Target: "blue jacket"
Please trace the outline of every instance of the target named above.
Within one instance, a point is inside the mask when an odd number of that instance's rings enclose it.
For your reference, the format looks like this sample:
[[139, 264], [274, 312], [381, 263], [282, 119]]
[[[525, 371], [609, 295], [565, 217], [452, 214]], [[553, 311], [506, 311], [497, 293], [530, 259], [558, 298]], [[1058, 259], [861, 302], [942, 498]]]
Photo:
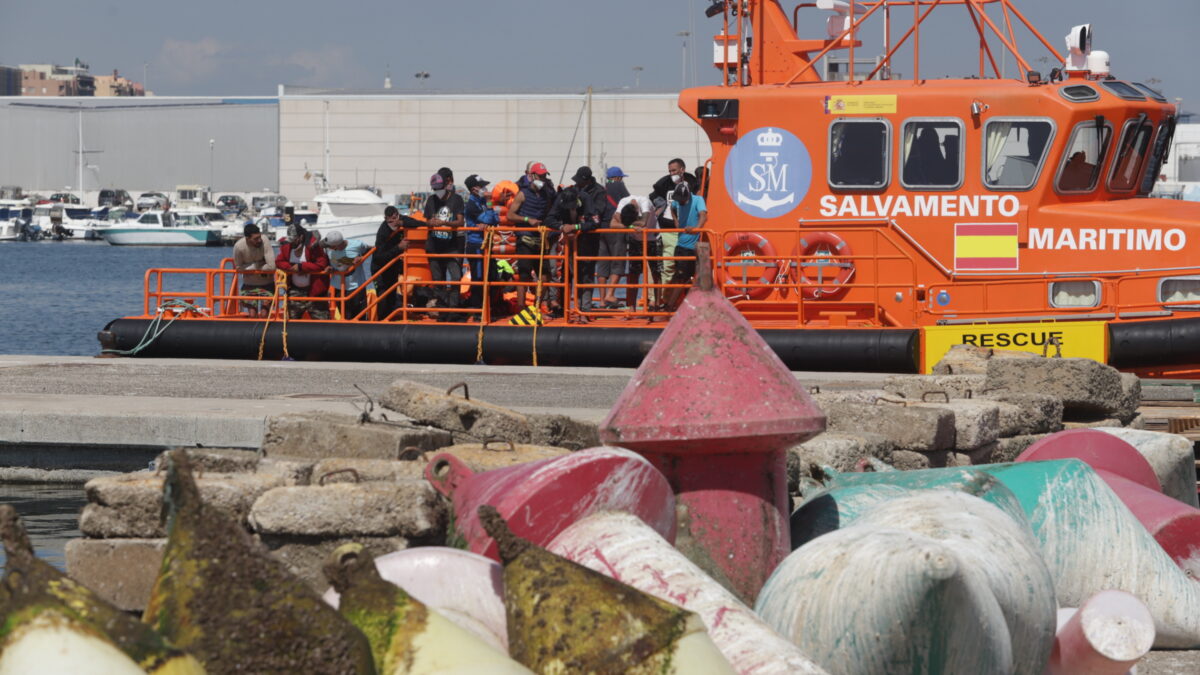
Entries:
[[499, 216], [496, 211], [489, 207], [485, 200], [475, 195], [471, 195], [465, 208], [464, 215], [466, 230], [466, 244], [472, 246], [481, 246], [484, 239], [484, 227], [499, 225]]

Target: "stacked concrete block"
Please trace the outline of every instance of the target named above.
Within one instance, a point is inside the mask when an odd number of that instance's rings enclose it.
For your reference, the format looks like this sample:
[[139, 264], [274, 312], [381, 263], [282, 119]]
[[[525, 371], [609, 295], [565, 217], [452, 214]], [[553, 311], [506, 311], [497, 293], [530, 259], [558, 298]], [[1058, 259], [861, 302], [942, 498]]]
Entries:
[[298, 458], [353, 457], [375, 459], [399, 459], [410, 447], [420, 451], [434, 450], [453, 443], [450, 431], [415, 424], [401, 418], [391, 422], [384, 420], [365, 422], [353, 416], [333, 413], [306, 413], [275, 416], [269, 419], [261, 450], [268, 457], [280, 456]]
[[419, 424], [429, 425], [453, 433], [456, 440], [481, 442], [495, 440], [521, 444], [547, 445], [576, 450], [600, 445], [597, 427], [593, 424], [554, 414], [539, 414], [527, 415], [482, 400], [467, 398], [465, 388], [461, 395], [457, 390], [445, 391], [420, 383], [399, 379], [392, 384], [382, 400], [382, 404]]
[[852, 433], [868, 430], [891, 439], [896, 449], [920, 452], [929, 452], [953, 448], [955, 431], [953, 413], [943, 408], [909, 406], [906, 401], [890, 402], [880, 400], [873, 404], [847, 402], [830, 404], [821, 406], [827, 417], [827, 431], [834, 432]]
[[1022, 359], [990, 359], [987, 366], [987, 384], [989, 389], [1003, 389], [1011, 391], [1036, 392], [1052, 395], [1062, 400], [1065, 415], [1092, 418], [1110, 417], [1129, 405], [1130, 387], [1123, 387], [1121, 375], [1117, 370], [1093, 360], [1084, 358], [1035, 358]]

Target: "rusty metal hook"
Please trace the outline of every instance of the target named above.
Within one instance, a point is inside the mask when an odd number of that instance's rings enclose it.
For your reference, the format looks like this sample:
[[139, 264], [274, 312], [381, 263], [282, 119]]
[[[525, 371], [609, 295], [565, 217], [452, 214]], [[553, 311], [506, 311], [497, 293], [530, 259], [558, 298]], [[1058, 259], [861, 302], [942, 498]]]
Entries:
[[425, 451], [422, 450], [414, 446], [409, 446], [402, 449], [399, 453], [398, 460], [405, 461], [411, 461], [425, 458]]
[[466, 382], [462, 381], [455, 384], [449, 387], [446, 391], [446, 395], [450, 395], [454, 390], [461, 388], [463, 391], [463, 397], [469, 401], [470, 399], [468, 386]]
[[879, 397], [874, 400], [874, 404], [877, 405], [884, 403], [895, 405], [902, 407], [908, 407], [908, 401], [900, 400], [896, 400]]
[[508, 445], [507, 451], [516, 453], [515, 444], [511, 440], [496, 438], [492, 438], [487, 440], [483, 441], [482, 446], [483, 450], [488, 450], [489, 444], [496, 442], [504, 443]]
[[356, 469], [347, 467], [348, 468], [339, 469], [325, 473], [318, 480], [318, 486], [324, 486], [327, 478], [344, 473], [352, 475], [355, 483], [362, 483], [361, 478]]
[[1052, 344], [1055, 348], [1055, 354], [1052, 358], [1062, 358], [1061, 348], [1062, 346], [1062, 342], [1060, 338], [1056, 336], [1050, 336], [1043, 345], [1042, 356], [1047, 358], [1049, 349]]
[[820, 385], [812, 385], [808, 387], [808, 394], [820, 394]]
[[945, 391], [927, 391], [922, 393], [922, 397], [921, 398], [922, 402], [929, 402], [929, 395], [940, 395], [945, 398], [945, 403], [949, 403], [950, 399], [949, 394]]

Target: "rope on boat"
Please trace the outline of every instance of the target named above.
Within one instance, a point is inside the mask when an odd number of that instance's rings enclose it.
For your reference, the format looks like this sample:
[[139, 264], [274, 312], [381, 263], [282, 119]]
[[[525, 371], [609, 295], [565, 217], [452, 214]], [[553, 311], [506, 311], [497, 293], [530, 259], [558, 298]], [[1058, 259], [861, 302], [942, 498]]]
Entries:
[[282, 293], [283, 301], [283, 323], [282, 342], [284, 358], [289, 359], [287, 343], [287, 307], [288, 297], [286, 292], [287, 276], [285, 271], [277, 269], [275, 273], [275, 290], [270, 309], [263, 327], [258, 348], [257, 360], [263, 360], [266, 334]]
[[[541, 308], [543, 285], [543, 281], [546, 271], [544, 268], [546, 249], [546, 235], [548, 228], [543, 225], [538, 225], [539, 241], [539, 255], [537, 268], [538, 274], [535, 297], [535, 303], [540, 314]], [[537, 339], [538, 327], [542, 321], [540, 319], [533, 322], [532, 343], [532, 364], [534, 367], [538, 366]]]
[[[196, 307], [189, 301], [180, 299], [168, 299], [158, 307], [156, 315], [151, 321], [138, 344], [128, 350], [110, 349], [102, 349], [101, 353], [122, 356], [134, 356], [149, 347], [166, 329], [186, 312], [195, 311]], [[163, 319], [167, 310], [174, 310], [171, 319], [164, 324]]]
[[485, 236], [483, 244], [483, 252], [482, 279], [472, 281], [483, 282], [480, 286], [473, 287], [473, 293], [476, 288], [483, 294], [477, 339], [476, 364], [483, 364], [483, 341], [485, 322], [485, 318], [490, 316], [490, 293], [487, 284], [490, 274], [490, 267], [493, 230], [490, 226], [485, 228]]

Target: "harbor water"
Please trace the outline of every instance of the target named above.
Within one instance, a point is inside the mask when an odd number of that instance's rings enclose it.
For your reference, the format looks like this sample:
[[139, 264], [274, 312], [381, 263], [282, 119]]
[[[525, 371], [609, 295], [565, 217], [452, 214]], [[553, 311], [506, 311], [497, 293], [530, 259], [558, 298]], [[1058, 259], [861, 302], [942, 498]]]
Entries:
[[[144, 280], [147, 268], [216, 268], [223, 257], [233, 255], [230, 247], [135, 247], [113, 246], [103, 242], [41, 242], [3, 242], [0, 247], [6, 273], [0, 280], [0, 354], [30, 354], [84, 356], [97, 354], [99, 349], [96, 335], [111, 319], [141, 313]], [[198, 275], [195, 279], [197, 292], [204, 286]]]
[[[83, 356], [98, 354], [97, 332], [114, 318], [141, 313], [145, 270], [154, 267], [189, 268], [215, 267], [233, 251], [227, 247], [115, 247], [103, 242], [40, 242], [4, 242], [0, 247], [7, 273], [0, 280], [0, 354], [29, 354]], [[0, 483], [0, 503], [12, 504], [20, 513], [39, 556], [61, 569], [65, 568], [63, 549], [66, 541], [79, 536], [78, 515], [86, 502], [82, 485]], [[196, 276], [197, 291], [203, 284]], [[0, 564], [5, 560], [0, 549]]]

